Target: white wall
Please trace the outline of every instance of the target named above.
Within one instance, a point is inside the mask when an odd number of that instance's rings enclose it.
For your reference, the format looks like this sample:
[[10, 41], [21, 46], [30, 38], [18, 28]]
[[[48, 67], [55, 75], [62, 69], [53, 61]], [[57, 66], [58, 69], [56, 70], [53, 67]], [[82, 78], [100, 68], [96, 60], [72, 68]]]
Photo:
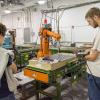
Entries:
[[[64, 11], [59, 12], [59, 15], [62, 16], [59, 23], [60, 27], [60, 33], [62, 36], [62, 41], [66, 41], [77, 42], [92, 42], [94, 38], [95, 34], [93, 33], [95, 33], [99, 30], [95, 29], [91, 28], [93, 27], [88, 26], [88, 24], [85, 19], [85, 15], [88, 10], [92, 7], [100, 7], [100, 3], [96, 4], [94, 4], [86, 6], [84, 6], [80, 7], [67, 10], [63, 12]], [[50, 14], [47, 15], [50, 16]], [[74, 28], [71, 27], [74, 26]], [[54, 14], [55, 16], [55, 13]], [[54, 20], [53, 21], [54, 23]]]
[[[95, 34], [93, 33], [97, 32], [97, 30], [92, 28], [89, 26], [87, 26], [87, 22], [86, 22], [84, 17], [86, 12], [92, 7], [99, 7], [100, 5], [100, 3], [97, 3], [99, 4], [95, 4], [81, 7], [71, 9], [64, 11], [60, 20], [60, 33], [62, 37], [61, 41], [65, 41], [78, 42], [92, 42]], [[19, 28], [30, 27], [32, 30], [31, 40], [34, 42], [36, 42], [37, 39], [40, 26], [41, 18], [42, 18], [40, 10], [42, 9], [40, 8], [45, 9], [46, 7], [47, 6], [43, 7], [44, 6], [37, 8], [37, 11], [31, 10], [33, 9], [29, 10], [32, 12], [25, 11], [23, 12], [10, 14], [1, 16], [1, 21], [9, 28], [17, 28], [15, 29]], [[62, 5], [68, 4], [68, 1], [67, 0], [63, 2], [61, 1], [63, 0], [59, 0], [59, 2], [57, 3], [55, 3], [54, 7], [58, 8], [57, 7], [57, 6]], [[52, 25], [54, 30], [57, 30], [55, 20], [52, 20]], [[55, 12], [53, 15], [54, 19], [56, 15], [56, 14]], [[50, 22], [50, 18], [47, 17], [48, 21], [49, 22]], [[48, 14], [48, 16], [52, 17], [51, 14]], [[44, 15], [43, 17], [42, 22], [45, 17]], [[39, 43], [39, 39], [38, 37], [38, 41]], [[74, 26], [74, 28], [71, 27]], [[60, 14], [62, 13], [61, 11]]]

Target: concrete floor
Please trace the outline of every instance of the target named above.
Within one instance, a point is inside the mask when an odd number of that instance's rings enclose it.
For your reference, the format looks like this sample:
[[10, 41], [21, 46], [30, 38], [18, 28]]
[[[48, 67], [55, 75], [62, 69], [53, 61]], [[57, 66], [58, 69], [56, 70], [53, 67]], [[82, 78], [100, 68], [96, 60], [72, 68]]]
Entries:
[[[87, 84], [87, 80], [85, 79], [81, 79], [77, 84], [73, 85], [71, 85], [71, 84], [68, 80], [64, 80], [62, 83], [63, 85], [62, 86], [63, 90], [61, 94], [62, 96], [62, 100], [88, 100], [88, 95]], [[54, 94], [55, 93], [55, 89], [57, 89], [53, 86], [52, 86], [48, 88], [44, 91], [48, 91], [49, 93], [53, 93]], [[42, 95], [41, 94], [42, 99], [39, 100], [53, 100], [48, 97], [45, 97]], [[25, 100], [36, 100], [34, 95], [33, 97], [32, 97], [28, 99]], [[18, 99], [16, 100], [20, 100], [22, 99]]]

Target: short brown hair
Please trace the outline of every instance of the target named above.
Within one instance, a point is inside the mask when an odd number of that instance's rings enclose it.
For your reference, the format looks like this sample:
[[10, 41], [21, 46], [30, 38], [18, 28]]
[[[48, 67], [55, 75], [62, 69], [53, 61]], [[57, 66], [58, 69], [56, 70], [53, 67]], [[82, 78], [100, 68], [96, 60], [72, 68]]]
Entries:
[[6, 26], [1, 23], [0, 24], [0, 35], [5, 36], [6, 30], [7, 32]]
[[89, 18], [87, 17], [93, 18], [94, 16], [95, 15], [99, 17], [100, 17], [100, 9], [96, 7], [91, 8], [87, 13], [86, 12], [85, 18]]

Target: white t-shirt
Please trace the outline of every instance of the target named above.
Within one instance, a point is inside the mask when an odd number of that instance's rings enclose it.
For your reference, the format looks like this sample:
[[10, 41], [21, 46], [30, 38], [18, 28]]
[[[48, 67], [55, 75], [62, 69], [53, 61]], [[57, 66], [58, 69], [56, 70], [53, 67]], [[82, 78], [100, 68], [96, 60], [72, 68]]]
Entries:
[[[94, 76], [100, 77], [100, 54], [99, 52], [97, 59], [94, 61], [87, 61], [88, 67], [89, 67], [91, 71]], [[100, 52], [100, 30], [99, 33], [97, 33], [94, 40], [93, 47], [90, 49], [94, 50], [98, 50], [96, 51]], [[87, 71], [90, 75], [91, 74], [88, 68], [87, 67]]]

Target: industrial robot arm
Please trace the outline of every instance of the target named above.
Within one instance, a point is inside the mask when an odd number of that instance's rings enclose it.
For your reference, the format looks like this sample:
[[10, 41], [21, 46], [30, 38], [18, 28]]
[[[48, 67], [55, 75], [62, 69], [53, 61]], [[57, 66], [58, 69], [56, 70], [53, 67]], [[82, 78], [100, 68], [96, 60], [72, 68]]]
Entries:
[[[47, 36], [52, 37], [56, 40], [59, 41], [61, 37], [61, 35], [57, 33], [51, 31], [47, 29], [43, 29], [43, 27], [40, 31], [40, 34], [44, 36], [49, 37]], [[41, 33], [42, 33], [43, 34], [41, 34]]]
[[40, 31], [40, 37], [41, 35], [40, 42], [40, 49], [37, 56], [40, 57], [42, 57], [50, 55], [49, 44], [49, 37], [53, 37], [54, 39], [58, 41], [59, 39], [60, 41], [61, 35], [57, 33], [51, 31], [51, 29], [41, 28]]

